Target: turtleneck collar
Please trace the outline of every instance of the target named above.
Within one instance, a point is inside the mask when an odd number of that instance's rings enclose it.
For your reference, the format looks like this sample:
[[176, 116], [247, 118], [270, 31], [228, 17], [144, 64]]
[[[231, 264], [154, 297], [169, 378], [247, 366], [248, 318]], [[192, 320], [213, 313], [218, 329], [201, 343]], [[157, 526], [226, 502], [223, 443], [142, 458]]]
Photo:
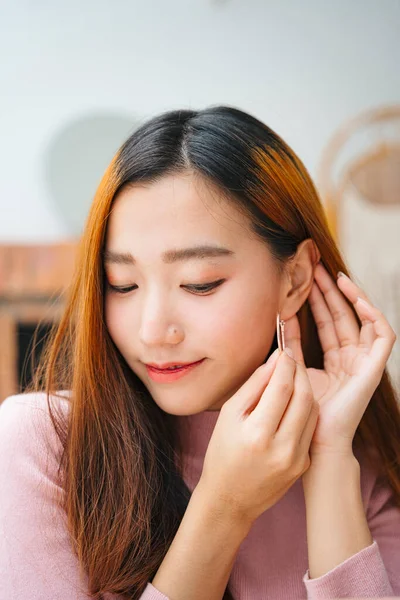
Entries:
[[212, 434], [220, 413], [219, 410], [206, 410], [195, 414], [182, 416], [182, 415], [177, 416], [177, 419], [182, 440], [182, 448], [185, 455], [204, 457]]

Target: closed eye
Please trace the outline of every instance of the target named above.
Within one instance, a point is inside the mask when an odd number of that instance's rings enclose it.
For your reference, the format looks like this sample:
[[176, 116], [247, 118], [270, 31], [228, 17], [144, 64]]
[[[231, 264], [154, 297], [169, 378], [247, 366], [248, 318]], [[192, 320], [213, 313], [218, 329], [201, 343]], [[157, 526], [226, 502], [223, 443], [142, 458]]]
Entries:
[[191, 285], [183, 286], [191, 290], [193, 290], [197, 293], [206, 293], [220, 286], [225, 280], [226, 279], [222, 279], [211, 283], [199, 285], [195, 285], [195, 284]]
[[107, 287], [113, 292], [120, 294], [125, 294], [131, 291], [136, 287], [138, 287], [135, 285], [126, 287], [122, 287], [114, 286], [107, 282]]
[[[205, 294], [210, 291], [218, 287], [227, 280], [221, 278], [220, 280], [213, 282], [205, 284], [195, 284], [183, 286], [182, 287], [187, 289], [192, 292], [199, 294]], [[108, 287], [114, 292], [121, 294], [125, 294], [133, 290], [139, 286], [134, 285], [125, 287], [114, 286], [108, 283]]]

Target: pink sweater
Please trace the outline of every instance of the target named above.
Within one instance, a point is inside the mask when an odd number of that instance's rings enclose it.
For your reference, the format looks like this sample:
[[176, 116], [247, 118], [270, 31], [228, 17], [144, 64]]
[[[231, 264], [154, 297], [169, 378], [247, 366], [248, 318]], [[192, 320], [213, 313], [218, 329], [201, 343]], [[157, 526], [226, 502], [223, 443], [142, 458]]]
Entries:
[[[64, 514], [57, 504], [63, 493], [57, 479], [57, 462], [55, 457], [59, 444], [51, 425], [45, 394], [17, 394], [5, 400], [0, 408], [0, 600], [88, 600], [87, 581], [79, 576], [79, 566], [70, 543]], [[309, 579], [307, 550], [305, 508], [301, 479], [273, 506], [257, 519], [239, 549], [230, 577], [230, 587], [236, 600], [288, 600], [301, 598], [316, 599], [360, 597], [387, 597], [400, 596], [400, 510], [395, 507], [390, 489], [378, 486], [377, 478], [365, 465], [361, 457], [357, 456], [361, 466], [362, 495], [373, 540], [372, 544], [319, 578]], [[192, 491], [200, 478], [205, 452], [219, 413], [210, 411], [187, 417], [178, 417], [181, 427], [185, 426], [185, 480]], [[149, 582], [140, 600], [170, 600]], [[68, 408], [68, 400], [61, 400], [62, 406]], [[108, 600], [119, 596], [107, 595]]]

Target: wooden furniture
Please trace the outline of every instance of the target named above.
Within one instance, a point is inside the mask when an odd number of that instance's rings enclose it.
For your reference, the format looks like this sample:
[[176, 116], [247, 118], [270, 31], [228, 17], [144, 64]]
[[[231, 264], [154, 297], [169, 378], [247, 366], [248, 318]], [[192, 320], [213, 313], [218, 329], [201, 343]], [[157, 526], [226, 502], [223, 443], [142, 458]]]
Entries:
[[0, 403], [7, 397], [22, 391], [18, 366], [22, 358], [26, 360], [30, 357], [21, 357], [18, 340], [18, 330], [21, 325], [28, 324], [36, 326], [50, 324], [60, 318], [65, 304], [60, 296], [70, 283], [75, 263], [77, 242], [67, 242], [54, 245], [0, 245]]

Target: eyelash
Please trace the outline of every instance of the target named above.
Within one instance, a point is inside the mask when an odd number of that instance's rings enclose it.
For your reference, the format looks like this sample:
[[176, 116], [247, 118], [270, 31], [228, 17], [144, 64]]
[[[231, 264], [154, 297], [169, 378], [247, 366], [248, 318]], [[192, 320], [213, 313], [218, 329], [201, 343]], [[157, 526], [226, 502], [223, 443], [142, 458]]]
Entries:
[[[220, 286], [226, 279], [222, 279], [217, 281], [206, 284], [198, 285], [184, 286], [182, 287], [190, 288], [200, 295], [204, 295], [208, 292], [213, 290]], [[135, 286], [121, 287], [114, 286], [108, 283], [108, 287], [114, 292], [118, 294], [125, 294], [133, 290]]]

